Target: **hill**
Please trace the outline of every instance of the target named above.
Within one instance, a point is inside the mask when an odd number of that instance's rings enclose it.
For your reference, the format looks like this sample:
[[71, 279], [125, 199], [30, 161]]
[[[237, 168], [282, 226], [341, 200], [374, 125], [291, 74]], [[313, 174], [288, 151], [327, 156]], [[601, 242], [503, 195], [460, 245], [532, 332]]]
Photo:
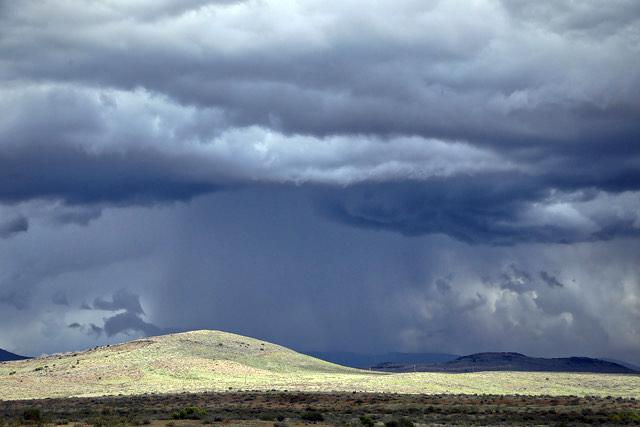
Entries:
[[[163, 393], [211, 391], [222, 391], [244, 388], [261, 389], [273, 385], [285, 388], [290, 386], [304, 388], [309, 376], [345, 374], [356, 372], [353, 368], [344, 367], [307, 356], [281, 346], [251, 338], [224, 332], [203, 330], [146, 338], [114, 345], [100, 346], [88, 350], [19, 361], [3, 362], [0, 366], [0, 399], [109, 395], [122, 394]], [[296, 384], [299, 379], [304, 384]]]
[[371, 367], [372, 370], [386, 372], [448, 372], [453, 373], [494, 371], [557, 372], [610, 373], [629, 374], [640, 374], [639, 372], [625, 366], [612, 362], [584, 357], [556, 358], [535, 358], [526, 356], [522, 354], [509, 352], [497, 353], [486, 352], [474, 354], [457, 358], [448, 362], [435, 364], [412, 364], [389, 362], [379, 364]]
[[396, 374], [359, 370], [334, 364], [305, 355], [275, 344], [225, 332], [204, 330], [153, 337], [71, 353], [24, 360], [0, 362], [0, 400], [8, 400], [155, 394], [256, 391], [416, 393], [427, 394], [455, 393], [460, 394], [512, 394], [634, 397], [640, 399], [640, 376], [616, 374], [541, 373], [524, 372], [444, 373], [404, 373]]
[[29, 359], [29, 357], [23, 356], [22, 356], [0, 349], [0, 362], [3, 361], [7, 361], [20, 360]]
[[604, 357], [599, 359], [609, 362], [615, 363], [619, 365], [624, 366], [633, 370], [636, 371], [640, 372], [640, 366], [629, 363], [625, 361], [617, 360], [618, 359], [604, 358]]

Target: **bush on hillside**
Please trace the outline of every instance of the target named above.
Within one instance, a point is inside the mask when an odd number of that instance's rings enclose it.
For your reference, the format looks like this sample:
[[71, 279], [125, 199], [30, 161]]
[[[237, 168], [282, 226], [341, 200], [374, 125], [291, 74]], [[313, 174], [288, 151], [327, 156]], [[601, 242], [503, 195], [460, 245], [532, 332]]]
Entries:
[[23, 412], [23, 416], [22, 417], [25, 421], [33, 423], [40, 423], [44, 422], [42, 414], [40, 410], [36, 408], [28, 408]]
[[374, 420], [370, 418], [365, 416], [361, 416], [360, 419], [360, 423], [366, 427], [373, 427], [375, 424]]
[[309, 411], [302, 414], [301, 419], [305, 421], [309, 421], [315, 423], [319, 421], [324, 421], [324, 417], [321, 412], [315, 411]]
[[206, 411], [193, 407], [187, 407], [179, 412], [172, 412], [170, 416], [171, 419], [179, 419], [183, 420], [187, 419], [198, 420], [204, 419], [207, 415]]
[[414, 423], [410, 420], [405, 418], [400, 418], [402, 419], [390, 421], [385, 423], [385, 427], [415, 427]]

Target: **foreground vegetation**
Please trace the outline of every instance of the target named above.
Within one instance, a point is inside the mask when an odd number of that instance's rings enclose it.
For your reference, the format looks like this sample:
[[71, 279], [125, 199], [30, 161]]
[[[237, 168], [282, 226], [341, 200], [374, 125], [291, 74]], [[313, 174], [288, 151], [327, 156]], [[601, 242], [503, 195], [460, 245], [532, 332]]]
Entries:
[[266, 391], [262, 392], [182, 394], [87, 398], [53, 399], [22, 401], [0, 401], [0, 422], [13, 427], [28, 423], [78, 426], [87, 425], [98, 427], [150, 425], [155, 426], [182, 426], [198, 424], [228, 425], [295, 426], [305, 423], [340, 426], [369, 426], [408, 427], [414, 425], [557, 425], [640, 424], [640, 401], [635, 399], [566, 396], [562, 397], [509, 395], [425, 395], [421, 394], [407, 395], [382, 393], [303, 393]]
[[606, 396], [640, 399], [640, 375], [525, 372], [485, 372], [458, 374], [446, 373], [417, 373], [395, 374], [363, 371], [344, 367], [316, 359], [273, 344], [237, 335], [216, 331], [195, 331], [186, 333], [161, 336], [110, 346], [97, 347], [86, 351], [35, 359], [0, 363], [0, 400], [78, 397], [87, 397], [193, 392], [265, 391], [269, 390], [330, 393], [347, 392], [422, 394], [459, 394], [579, 396]]

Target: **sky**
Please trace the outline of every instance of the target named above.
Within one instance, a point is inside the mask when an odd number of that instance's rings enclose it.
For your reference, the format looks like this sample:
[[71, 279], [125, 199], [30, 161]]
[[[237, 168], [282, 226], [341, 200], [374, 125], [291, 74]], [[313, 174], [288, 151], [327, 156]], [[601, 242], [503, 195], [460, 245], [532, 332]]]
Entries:
[[382, 353], [387, 351], [469, 353], [511, 350], [537, 357], [607, 357], [640, 364], [640, 2], [636, 0], [402, 0], [398, 1], [272, 0], [23, 0], [0, 0], [0, 348], [29, 356], [79, 350], [159, 334], [199, 329], [214, 329], [246, 335], [301, 350]]

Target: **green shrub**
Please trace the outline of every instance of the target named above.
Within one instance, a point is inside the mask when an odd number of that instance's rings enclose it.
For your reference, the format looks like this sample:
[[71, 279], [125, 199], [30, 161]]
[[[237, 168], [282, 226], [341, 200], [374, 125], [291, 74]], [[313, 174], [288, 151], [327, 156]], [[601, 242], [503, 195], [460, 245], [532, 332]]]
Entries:
[[640, 420], [640, 415], [634, 412], [635, 411], [628, 410], [630, 411], [626, 411], [615, 414], [610, 415], [609, 420], [613, 422], [627, 423]]
[[23, 413], [23, 418], [25, 421], [32, 422], [42, 422], [43, 418], [40, 410], [36, 408], [27, 408]]
[[207, 415], [206, 411], [193, 407], [187, 407], [179, 412], [171, 412], [170, 418], [174, 420], [179, 419], [183, 420], [187, 419], [198, 420], [204, 419]]
[[360, 423], [366, 427], [373, 427], [375, 424], [374, 420], [370, 418], [365, 416], [361, 416], [360, 419]]
[[402, 419], [390, 421], [385, 423], [385, 427], [415, 427], [414, 423], [410, 420], [405, 418], [400, 418]]
[[324, 417], [321, 412], [315, 411], [308, 411], [304, 413], [303, 413], [301, 417], [301, 419], [305, 421], [309, 421], [315, 423], [319, 421], [324, 421]]

